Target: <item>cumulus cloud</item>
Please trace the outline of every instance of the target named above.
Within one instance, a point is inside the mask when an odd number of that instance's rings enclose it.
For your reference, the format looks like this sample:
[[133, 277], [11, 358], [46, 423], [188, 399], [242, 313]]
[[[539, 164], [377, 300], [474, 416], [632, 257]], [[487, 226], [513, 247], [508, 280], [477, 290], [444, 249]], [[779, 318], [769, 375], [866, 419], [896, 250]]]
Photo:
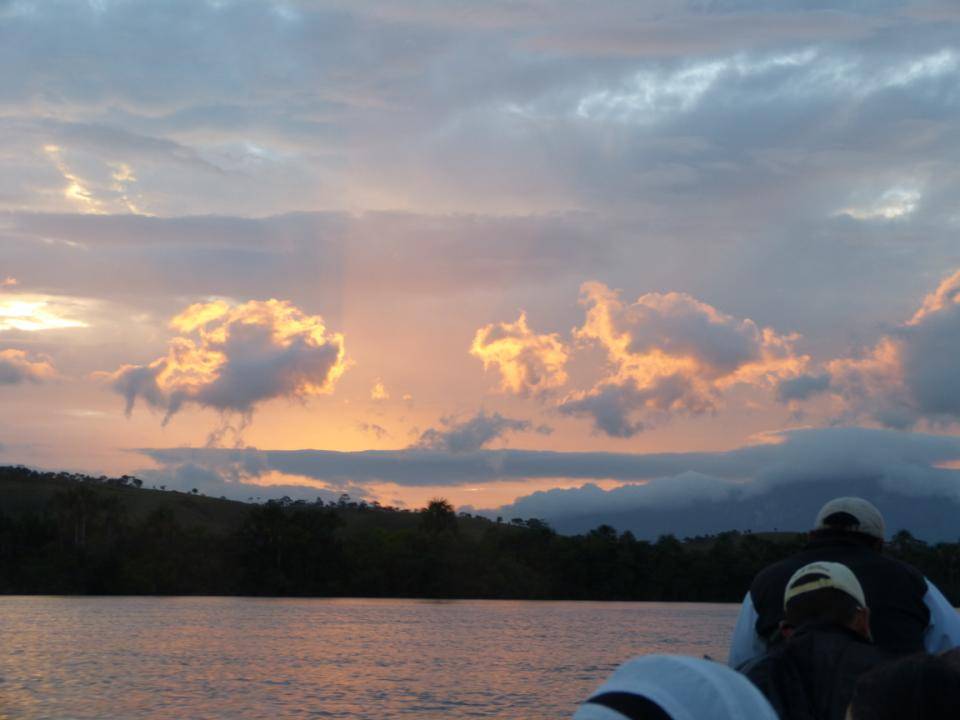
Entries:
[[165, 423], [188, 402], [226, 412], [250, 414], [257, 404], [275, 398], [301, 398], [331, 392], [347, 366], [343, 335], [327, 329], [322, 317], [308, 315], [288, 302], [272, 299], [267, 301], [252, 301], [232, 306], [223, 301], [193, 304], [171, 320], [170, 327], [179, 334], [169, 342], [167, 355], [145, 365], [125, 365], [112, 373], [101, 373], [126, 400], [126, 413], [131, 413], [138, 398], [165, 412]]
[[[523, 432], [531, 429], [531, 422], [524, 420], [519, 420], [506, 417], [497, 412], [489, 414], [482, 410], [476, 416], [459, 422], [449, 417], [441, 418], [442, 429], [430, 428], [423, 432], [413, 447], [418, 449], [444, 451], [454, 453], [474, 452], [511, 432]], [[542, 433], [545, 426], [540, 426], [535, 430]]]
[[564, 385], [568, 379], [564, 368], [568, 358], [567, 349], [556, 334], [537, 334], [528, 327], [526, 313], [521, 313], [517, 321], [512, 323], [506, 322], [489, 324], [477, 330], [469, 352], [481, 360], [485, 370], [494, 367], [499, 371], [501, 390], [523, 396], [539, 395]]
[[30, 354], [23, 350], [17, 349], [0, 350], [0, 385], [14, 385], [26, 382], [36, 383], [55, 378], [57, 374], [51, 359], [43, 355]]
[[805, 400], [813, 395], [829, 391], [842, 405], [841, 419], [871, 419], [889, 427], [906, 429], [922, 421], [937, 423], [960, 421], [960, 384], [958, 380], [956, 358], [960, 356], [960, 270], [943, 280], [933, 292], [927, 295], [911, 318], [880, 338], [872, 348], [856, 356], [837, 358], [824, 363], [824, 373], [817, 375], [806, 375], [781, 383], [779, 389], [781, 400]]
[[590, 390], [571, 394], [558, 405], [563, 414], [591, 417], [596, 429], [614, 437], [629, 437], [644, 429], [647, 423], [677, 413], [697, 415], [717, 409], [725, 390], [739, 384], [768, 386], [803, 372], [809, 358], [796, 354], [793, 347], [796, 336], [777, 334], [773, 329], [760, 327], [750, 319], [736, 319], [684, 293], [647, 293], [631, 304], [624, 304], [617, 293], [601, 283], [585, 283], [582, 289], [582, 302], [588, 308], [585, 324], [574, 332], [579, 341], [594, 343], [605, 349], [613, 371]]

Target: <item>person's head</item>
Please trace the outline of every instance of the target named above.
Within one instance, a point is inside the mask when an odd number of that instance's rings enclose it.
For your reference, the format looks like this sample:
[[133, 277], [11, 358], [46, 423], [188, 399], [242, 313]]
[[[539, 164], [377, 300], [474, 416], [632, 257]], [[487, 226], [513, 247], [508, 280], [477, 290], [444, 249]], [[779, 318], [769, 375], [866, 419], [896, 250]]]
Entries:
[[883, 665], [861, 676], [856, 685], [853, 698], [847, 712], [847, 720], [937, 720], [960, 717], [960, 670], [944, 657], [919, 653]]
[[776, 720], [776, 713], [762, 694], [745, 676], [719, 663], [685, 656], [649, 655], [632, 659], [619, 667], [607, 681], [602, 684], [576, 712], [573, 720], [686, 720], [692, 718], [699, 720]]
[[873, 504], [864, 499], [856, 497], [841, 497], [832, 499], [821, 508], [815, 519], [811, 536], [815, 538], [842, 537], [879, 550], [883, 547], [885, 528], [883, 516]]
[[784, 619], [781, 625], [781, 634], [788, 638], [796, 628], [809, 623], [830, 623], [849, 628], [867, 639], [871, 639], [868, 608], [862, 587], [853, 572], [843, 564], [823, 561], [811, 563], [797, 570], [789, 580], [784, 593]]

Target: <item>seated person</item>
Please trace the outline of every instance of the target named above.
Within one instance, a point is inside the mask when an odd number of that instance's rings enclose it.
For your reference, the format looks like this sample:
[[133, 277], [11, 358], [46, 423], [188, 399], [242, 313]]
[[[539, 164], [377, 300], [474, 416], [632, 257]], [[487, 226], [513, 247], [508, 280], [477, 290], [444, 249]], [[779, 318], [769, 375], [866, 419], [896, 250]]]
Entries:
[[862, 498], [842, 497], [827, 502], [817, 514], [807, 547], [797, 554], [767, 567], [756, 576], [743, 602], [731, 643], [728, 665], [737, 667], [767, 650], [783, 617], [782, 597], [787, 580], [801, 567], [816, 560], [842, 563], [854, 572], [870, 601], [872, 631], [876, 644], [882, 648], [904, 655], [924, 650], [931, 653], [938, 653], [960, 645], [960, 617], [938, 589], [915, 568], [882, 553], [885, 530], [884, 518], [876, 507]]
[[857, 683], [854, 694], [847, 716], [847, 720], [941, 720], [960, 717], [960, 668], [955, 654], [937, 656], [918, 653], [884, 665], [862, 676]]
[[607, 681], [596, 690], [574, 715], [575, 720], [776, 720], [776, 714], [760, 692], [744, 677], [720, 663], [685, 656], [651, 655], [632, 659], [619, 667]]
[[784, 639], [765, 654], [746, 663], [740, 670], [763, 692], [782, 720], [843, 720], [857, 680], [864, 673], [897, 656], [876, 646], [871, 642], [870, 615], [861, 585], [850, 569], [840, 563], [816, 562], [799, 569], [788, 581], [783, 600], [785, 618], [780, 624], [780, 632]]

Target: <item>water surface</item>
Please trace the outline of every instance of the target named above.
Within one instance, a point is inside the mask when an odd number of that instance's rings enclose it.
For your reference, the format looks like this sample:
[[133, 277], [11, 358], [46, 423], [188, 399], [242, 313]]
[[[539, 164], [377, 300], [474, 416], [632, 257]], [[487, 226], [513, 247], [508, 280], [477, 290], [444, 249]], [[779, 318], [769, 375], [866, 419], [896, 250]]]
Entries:
[[0, 718], [272, 718], [508, 718], [539, 719], [569, 717], [580, 700], [626, 658], [639, 654], [662, 652], [724, 657], [737, 610], [735, 605], [694, 604], [326, 599], [9, 597], [0, 597]]

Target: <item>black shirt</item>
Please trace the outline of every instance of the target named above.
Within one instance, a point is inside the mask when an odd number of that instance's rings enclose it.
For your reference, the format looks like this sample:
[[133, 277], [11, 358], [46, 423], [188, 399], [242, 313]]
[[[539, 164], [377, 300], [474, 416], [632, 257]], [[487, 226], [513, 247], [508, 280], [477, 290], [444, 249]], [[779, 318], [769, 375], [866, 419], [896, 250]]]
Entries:
[[859, 676], [877, 666], [898, 656], [875, 646], [853, 631], [841, 626], [827, 623], [806, 625], [796, 630], [790, 639], [772, 648], [768, 653], [745, 664], [740, 670], [763, 692], [782, 720], [843, 720]]
[[924, 650], [924, 634], [929, 624], [930, 614], [924, 600], [927, 590], [926, 580], [918, 570], [907, 564], [886, 556], [854, 539], [833, 536], [813, 539], [803, 551], [766, 568], [755, 577], [750, 590], [751, 599], [758, 616], [755, 627], [758, 635], [768, 641], [773, 638], [783, 617], [783, 599], [786, 585], [792, 575], [803, 566], [816, 561], [838, 562], [847, 566], [856, 576], [862, 586], [870, 613], [872, 633], [877, 646], [898, 654], [907, 654]]

